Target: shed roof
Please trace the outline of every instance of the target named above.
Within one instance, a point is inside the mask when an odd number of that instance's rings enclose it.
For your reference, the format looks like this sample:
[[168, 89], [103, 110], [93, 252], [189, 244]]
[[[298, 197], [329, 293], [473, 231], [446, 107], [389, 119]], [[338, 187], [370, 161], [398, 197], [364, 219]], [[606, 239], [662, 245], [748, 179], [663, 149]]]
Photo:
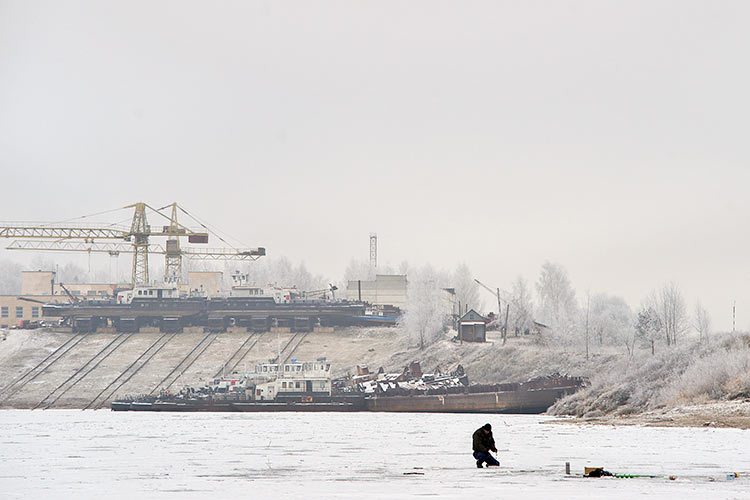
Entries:
[[471, 309], [463, 315], [459, 320], [460, 322], [477, 321], [487, 322], [486, 318], [485, 318], [474, 310]]

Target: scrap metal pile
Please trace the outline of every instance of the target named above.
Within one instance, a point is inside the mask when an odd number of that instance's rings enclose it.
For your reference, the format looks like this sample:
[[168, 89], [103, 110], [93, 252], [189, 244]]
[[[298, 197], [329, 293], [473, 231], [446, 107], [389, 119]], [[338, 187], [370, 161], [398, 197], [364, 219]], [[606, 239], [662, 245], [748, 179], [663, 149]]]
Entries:
[[429, 395], [436, 394], [463, 393], [469, 385], [468, 377], [465, 373], [462, 366], [458, 365], [453, 369], [444, 374], [438, 370], [434, 373], [422, 373], [419, 362], [413, 362], [400, 373], [387, 373], [381, 368], [375, 373], [370, 373], [366, 366], [358, 366], [356, 376], [335, 380], [334, 391], [346, 393], [376, 394], [380, 396]]

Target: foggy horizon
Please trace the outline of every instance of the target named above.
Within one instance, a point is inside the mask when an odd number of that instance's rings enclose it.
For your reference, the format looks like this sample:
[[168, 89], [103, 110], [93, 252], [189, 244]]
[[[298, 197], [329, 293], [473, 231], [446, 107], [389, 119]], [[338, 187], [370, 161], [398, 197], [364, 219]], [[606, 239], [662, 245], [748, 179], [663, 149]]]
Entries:
[[[533, 286], [546, 260], [566, 267], [579, 303], [588, 290], [621, 296], [633, 307], [666, 281], [682, 288], [689, 310], [699, 298], [719, 331], [732, 329], [732, 303], [737, 302], [737, 329], [750, 329], [749, 261], [743, 255], [750, 242], [745, 223], [750, 154], [744, 142], [750, 74], [744, 55], [750, 36], [744, 26], [750, 7], [744, 2], [550, 2], [270, 3], [131, 2], [120, 4], [1, 1], [0, 6], [0, 163], [3, 175], [0, 221], [62, 221], [143, 201], [157, 208], [175, 201], [248, 246], [266, 248], [270, 258], [284, 256], [317, 274], [340, 280], [350, 259], [368, 259], [369, 233], [378, 233], [378, 263], [398, 268], [400, 262], [449, 270], [464, 262], [483, 283], [507, 289], [519, 274]], [[0, 259], [28, 263], [36, 254], [5, 250], [10, 240], [2, 240]], [[59, 262], [86, 259], [66, 254], [38, 254]], [[106, 267], [107, 255], [91, 261]], [[481, 291], [486, 306], [493, 299]]]

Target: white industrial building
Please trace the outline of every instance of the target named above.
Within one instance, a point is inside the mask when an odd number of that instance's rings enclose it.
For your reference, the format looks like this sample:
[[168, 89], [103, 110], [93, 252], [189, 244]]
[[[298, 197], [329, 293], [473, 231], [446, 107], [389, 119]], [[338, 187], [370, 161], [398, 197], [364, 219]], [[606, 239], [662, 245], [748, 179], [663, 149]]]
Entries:
[[375, 305], [389, 305], [403, 308], [406, 306], [407, 294], [407, 279], [406, 275], [376, 275], [375, 280], [352, 280], [347, 282], [346, 295], [347, 300], [366, 302]]

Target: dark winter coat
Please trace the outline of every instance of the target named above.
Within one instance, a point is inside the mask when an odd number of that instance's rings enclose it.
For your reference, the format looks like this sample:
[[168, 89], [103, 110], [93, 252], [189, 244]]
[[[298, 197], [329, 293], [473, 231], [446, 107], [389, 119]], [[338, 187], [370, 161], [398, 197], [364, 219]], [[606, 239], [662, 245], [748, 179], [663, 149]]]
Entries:
[[478, 452], [489, 453], [489, 451], [497, 452], [494, 439], [491, 431], [486, 433], [483, 427], [476, 430], [473, 434], [473, 451]]

